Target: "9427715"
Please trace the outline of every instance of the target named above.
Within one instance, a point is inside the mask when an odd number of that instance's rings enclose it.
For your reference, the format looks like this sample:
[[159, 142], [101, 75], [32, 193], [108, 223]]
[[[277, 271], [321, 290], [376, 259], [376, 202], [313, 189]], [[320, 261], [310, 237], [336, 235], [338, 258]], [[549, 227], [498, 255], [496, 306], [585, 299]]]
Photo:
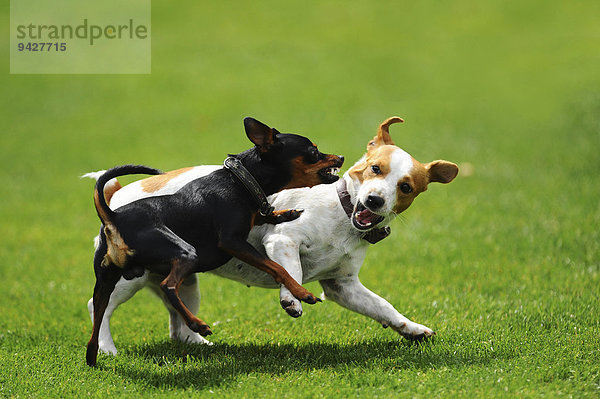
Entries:
[[23, 43], [25, 42], [18, 42], [17, 47], [18, 51], [41, 52], [45, 51], [47, 52], [54, 51], [59, 52], [57, 51], [63, 52], [67, 51], [67, 43], [63, 42], [62, 43], [56, 42], [29, 42]]

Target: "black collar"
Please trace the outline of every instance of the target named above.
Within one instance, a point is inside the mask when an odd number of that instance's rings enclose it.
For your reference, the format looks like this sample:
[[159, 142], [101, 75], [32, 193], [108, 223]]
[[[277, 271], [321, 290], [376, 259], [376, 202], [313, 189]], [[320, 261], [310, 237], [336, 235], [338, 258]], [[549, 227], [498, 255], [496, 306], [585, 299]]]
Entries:
[[[346, 180], [342, 177], [336, 186], [339, 199], [342, 207], [348, 216], [351, 220], [354, 209], [351, 199], [350, 195], [347, 190]], [[362, 234], [361, 238], [367, 241], [372, 244], [377, 243], [391, 234], [391, 230], [389, 226], [384, 226], [386, 227], [372, 229]]]
[[223, 164], [225, 168], [232, 172], [243, 184], [255, 199], [259, 207], [259, 211], [262, 216], [268, 216], [273, 212], [274, 208], [269, 203], [266, 194], [252, 175], [242, 164], [237, 158], [230, 156], [225, 159]]

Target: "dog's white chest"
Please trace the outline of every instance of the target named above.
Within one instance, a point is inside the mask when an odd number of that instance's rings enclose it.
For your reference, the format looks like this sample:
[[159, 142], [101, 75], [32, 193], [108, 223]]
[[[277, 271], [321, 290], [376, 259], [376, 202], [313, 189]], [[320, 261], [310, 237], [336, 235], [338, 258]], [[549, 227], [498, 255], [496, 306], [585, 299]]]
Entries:
[[303, 283], [319, 280], [355, 275], [358, 271], [366, 254], [367, 245], [355, 239], [353, 243], [341, 242], [336, 243], [334, 238], [330, 244], [320, 246], [311, 245], [307, 246], [303, 244], [300, 248], [300, 256], [303, 273]]

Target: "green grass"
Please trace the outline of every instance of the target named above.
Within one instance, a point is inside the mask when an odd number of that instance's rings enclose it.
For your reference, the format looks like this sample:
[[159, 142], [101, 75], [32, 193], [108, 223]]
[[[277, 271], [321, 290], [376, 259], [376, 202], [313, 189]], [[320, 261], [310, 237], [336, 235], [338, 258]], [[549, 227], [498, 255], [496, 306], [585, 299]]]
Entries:
[[[0, 396], [11, 397], [210, 397], [438, 397], [598, 397], [600, 390], [600, 103], [599, 2], [513, 2], [464, 0], [453, 2], [320, 2], [315, 4], [180, 2], [175, 6], [153, 2], [151, 76], [8, 75], [8, 28], [0, 40], [5, 69], [0, 78], [0, 282]], [[99, 226], [91, 200], [92, 182], [77, 180], [81, 173], [130, 162], [143, 163], [166, 170], [189, 165], [221, 162], [226, 154], [248, 148], [240, 120], [249, 114], [277, 128], [310, 136], [323, 151], [344, 154], [349, 165], [361, 156], [378, 123], [396, 113], [406, 119], [405, 125], [391, 127], [395, 142], [423, 162], [439, 158], [472, 165], [473, 173], [444, 186], [432, 185], [392, 227], [392, 236], [370, 249], [361, 274], [362, 281], [412, 319], [434, 328], [439, 335], [431, 345], [413, 346], [372, 321], [329, 302], [307, 306], [301, 319], [293, 320], [278, 307], [277, 292], [247, 287], [208, 275], [199, 276], [203, 299], [200, 316], [215, 325], [212, 347], [196, 347], [168, 341], [167, 314], [149, 292], [141, 292], [116, 312], [112, 327], [119, 357], [100, 356], [98, 369], [87, 368], [83, 353], [92, 328], [85, 307], [93, 289], [92, 238]], [[9, 26], [7, 3], [0, 13], [2, 25]], [[307, 287], [320, 293], [318, 283]]]

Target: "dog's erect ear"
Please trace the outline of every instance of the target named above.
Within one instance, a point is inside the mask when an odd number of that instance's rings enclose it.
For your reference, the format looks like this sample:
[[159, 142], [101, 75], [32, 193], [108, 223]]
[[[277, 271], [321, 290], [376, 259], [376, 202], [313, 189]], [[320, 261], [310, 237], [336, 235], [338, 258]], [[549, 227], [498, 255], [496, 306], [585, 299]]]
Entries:
[[379, 126], [378, 134], [368, 143], [367, 150], [369, 151], [382, 145], [395, 145], [389, 133], [389, 126], [392, 124], [405, 122], [402, 118], [395, 116], [387, 119]]
[[276, 129], [270, 128], [270, 127], [255, 119], [247, 116], [244, 120], [244, 125], [247, 136], [256, 146], [258, 146], [261, 152], [266, 152], [269, 148], [275, 141], [275, 136], [279, 133]]
[[438, 160], [429, 163], [424, 166], [428, 170], [429, 180], [431, 182], [449, 183], [458, 175], [459, 169], [457, 165], [451, 162], [446, 161], [442, 160]]

